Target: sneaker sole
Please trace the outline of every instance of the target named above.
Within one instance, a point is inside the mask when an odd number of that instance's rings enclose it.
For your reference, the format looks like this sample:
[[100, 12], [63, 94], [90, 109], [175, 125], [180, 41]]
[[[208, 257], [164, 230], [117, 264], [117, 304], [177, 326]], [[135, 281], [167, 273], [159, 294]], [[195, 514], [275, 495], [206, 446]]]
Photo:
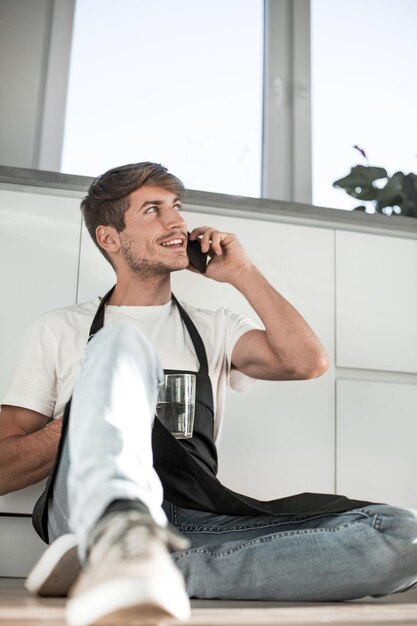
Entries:
[[132, 626], [158, 623], [165, 619], [187, 621], [191, 615], [190, 602], [185, 590], [176, 588], [174, 595], [171, 583], [164, 588], [161, 583], [141, 591], [139, 587], [141, 581], [133, 581], [130, 579], [114, 581], [110, 584], [99, 585], [90, 591], [68, 600], [66, 607], [66, 618], [68, 626]]
[[167, 621], [171, 622], [176, 619], [170, 612], [162, 610], [159, 606], [150, 603], [148, 604], [142, 604], [113, 611], [105, 616], [93, 622], [88, 622], [93, 626], [162, 626]]
[[77, 542], [74, 535], [68, 534], [60, 537], [47, 548], [30, 573], [24, 584], [29, 591], [40, 596], [47, 597], [65, 597], [73, 583], [74, 583], [81, 569], [77, 551]]

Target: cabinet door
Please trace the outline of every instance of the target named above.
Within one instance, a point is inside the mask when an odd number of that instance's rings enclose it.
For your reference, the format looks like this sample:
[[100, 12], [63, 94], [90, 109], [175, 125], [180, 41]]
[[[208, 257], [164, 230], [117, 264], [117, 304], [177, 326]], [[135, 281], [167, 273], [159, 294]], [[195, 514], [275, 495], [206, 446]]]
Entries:
[[[46, 311], [74, 303], [76, 291], [80, 230], [81, 222], [78, 198], [58, 196], [43, 193], [0, 189], [0, 282], [4, 299], [0, 312], [0, 402], [13, 370], [24, 334], [30, 322]], [[0, 512], [30, 513], [43, 485], [39, 484], [0, 498]]]
[[1, 346], [0, 369], [0, 400], [4, 391], [20, 348], [22, 337], [29, 323], [44, 312], [74, 303], [76, 291], [81, 220], [78, 198], [56, 196], [49, 194], [20, 191], [0, 190], [0, 281], [7, 306], [2, 306], [0, 312], [0, 342]]
[[33, 510], [34, 505], [44, 490], [46, 480], [42, 481], [24, 489], [19, 490], [0, 497], [0, 516], [2, 512], [18, 514], [31, 514]]
[[353, 380], [337, 380], [337, 492], [351, 497], [407, 507], [417, 508], [417, 487], [416, 483], [417, 469], [416, 442], [417, 438], [417, 385], [402, 383], [372, 382]]
[[116, 280], [115, 273], [108, 261], [105, 259], [93, 242], [84, 224], [82, 226], [80, 257], [80, 266], [78, 287], [77, 294], [77, 302], [80, 303], [103, 295], [115, 284]]
[[417, 300], [417, 240], [347, 232], [337, 232], [336, 241], [336, 256], [337, 366], [405, 372], [417, 372], [417, 326], [416, 322]]
[[[219, 478], [226, 484], [237, 491], [263, 499], [270, 499], [304, 491], [334, 492], [334, 370], [332, 366], [330, 371], [318, 379], [309, 381], [271, 382], [258, 381], [252, 390], [244, 394], [228, 392], [225, 419], [219, 446]], [[203, 224], [213, 224], [221, 230], [236, 233], [252, 259], [276, 289], [296, 307], [316, 332], [333, 358], [334, 346], [334, 316], [333, 231], [249, 219], [189, 213], [187, 219], [190, 228]], [[230, 286], [210, 280], [189, 272], [179, 272], [173, 275], [174, 292], [179, 298], [204, 308], [215, 309], [224, 305], [257, 320], [255, 313], [240, 293]]]
[[[14, 517], [0, 517], [0, 577], [26, 577], [34, 565], [46, 548], [46, 546], [36, 534], [32, 526], [30, 518]], [[14, 623], [11, 618], [10, 623]]]

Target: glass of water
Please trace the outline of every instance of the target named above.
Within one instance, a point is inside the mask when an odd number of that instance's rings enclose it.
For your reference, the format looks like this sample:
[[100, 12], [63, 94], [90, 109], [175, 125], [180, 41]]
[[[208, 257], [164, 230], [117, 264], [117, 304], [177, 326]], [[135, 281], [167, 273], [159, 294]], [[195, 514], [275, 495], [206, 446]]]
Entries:
[[158, 418], [171, 433], [178, 439], [184, 439], [191, 438], [193, 433], [195, 406], [196, 378], [194, 374], [176, 373], [165, 374], [164, 382], [160, 389], [156, 407], [156, 414]]

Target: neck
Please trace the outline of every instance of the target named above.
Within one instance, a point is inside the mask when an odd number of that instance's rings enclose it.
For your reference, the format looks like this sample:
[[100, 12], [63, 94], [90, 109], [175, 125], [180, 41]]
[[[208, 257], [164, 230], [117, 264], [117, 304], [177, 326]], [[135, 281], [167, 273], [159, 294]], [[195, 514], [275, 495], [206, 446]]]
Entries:
[[156, 306], [165, 304], [171, 300], [171, 291], [170, 274], [162, 276], [145, 277], [123, 278], [118, 277], [116, 286], [108, 302], [109, 305], [123, 306]]

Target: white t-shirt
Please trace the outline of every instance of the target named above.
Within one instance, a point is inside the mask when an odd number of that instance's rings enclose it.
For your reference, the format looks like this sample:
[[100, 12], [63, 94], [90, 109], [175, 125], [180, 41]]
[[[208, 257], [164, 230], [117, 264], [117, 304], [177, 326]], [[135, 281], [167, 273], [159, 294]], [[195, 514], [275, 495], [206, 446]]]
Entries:
[[[30, 409], [55, 418], [63, 413], [65, 405], [72, 393], [77, 370], [87, 343], [91, 323], [101, 300], [97, 298], [84, 303], [49, 312], [37, 319], [28, 330], [18, 364], [1, 403]], [[213, 389], [215, 416], [215, 435], [217, 439], [223, 415], [226, 385], [237, 391], [246, 391], [254, 381], [237, 370], [231, 370], [231, 358], [234, 345], [243, 334], [258, 327], [250, 320], [224, 307], [215, 311], [200, 309], [180, 302], [195, 324], [204, 343], [207, 354], [210, 377]], [[164, 369], [198, 370], [199, 364], [190, 336], [182, 322], [177, 306], [172, 302], [158, 306], [105, 306], [105, 325], [128, 321], [138, 326], [146, 336], [158, 354]]]

